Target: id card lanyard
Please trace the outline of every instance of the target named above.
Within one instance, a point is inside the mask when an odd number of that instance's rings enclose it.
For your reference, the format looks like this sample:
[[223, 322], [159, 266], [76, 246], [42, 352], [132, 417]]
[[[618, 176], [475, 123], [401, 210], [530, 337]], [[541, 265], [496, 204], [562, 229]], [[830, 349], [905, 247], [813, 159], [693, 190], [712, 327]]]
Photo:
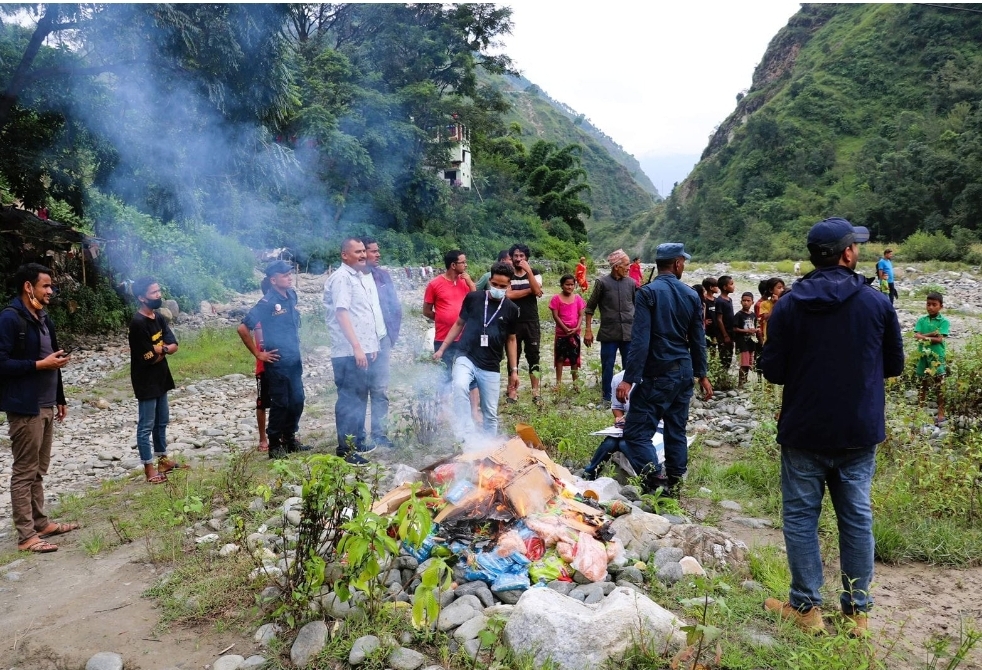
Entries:
[[486, 332], [487, 327], [495, 318], [503, 305], [504, 299], [499, 303], [498, 307], [492, 315], [490, 320], [487, 319], [487, 314], [489, 298], [489, 295], [486, 291], [485, 296], [484, 314], [483, 317], [483, 331], [480, 337], [480, 346], [485, 347], [489, 347], [489, 337]]

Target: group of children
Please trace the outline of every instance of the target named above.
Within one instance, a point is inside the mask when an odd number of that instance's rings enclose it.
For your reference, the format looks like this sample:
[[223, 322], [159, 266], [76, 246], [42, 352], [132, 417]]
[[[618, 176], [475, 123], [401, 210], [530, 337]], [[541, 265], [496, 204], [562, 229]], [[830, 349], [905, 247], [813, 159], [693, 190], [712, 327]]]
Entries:
[[784, 281], [776, 277], [761, 281], [758, 285], [760, 297], [755, 303], [753, 292], [742, 292], [739, 310], [735, 310], [732, 295], [736, 289], [732, 276], [724, 275], [717, 278], [708, 277], [701, 283], [692, 286], [702, 301], [707, 344], [709, 351], [717, 354], [723, 369], [730, 369], [735, 352], [739, 354], [739, 387], [744, 385], [750, 372], [755, 366], [757, 356], [766, 341], [767, 322], [774, 305], [786, 288]]

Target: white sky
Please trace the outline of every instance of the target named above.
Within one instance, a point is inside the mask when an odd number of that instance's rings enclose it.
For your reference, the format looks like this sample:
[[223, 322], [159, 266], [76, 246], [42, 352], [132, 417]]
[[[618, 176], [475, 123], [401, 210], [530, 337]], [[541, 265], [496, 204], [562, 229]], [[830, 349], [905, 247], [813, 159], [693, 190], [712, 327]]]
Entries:
[[518, 0], [507, 4], [513, 9], [513, 35], [504, 37], [504, 49], [524, 75], [553, 97], [587, 116], [593, 123], [638, 158], [662, 195], [667, 195], [673, 181], [680, 181], [686, 170], [667, 165], [697, 160], [713, 130], [735, 109], [736, 94], [750, 86], [755, 66], [759, 63], [770, 40], [799, 8], [799, 3], [786, 0], [755, 0], [751, 2], [648, 2], [563, 0]]

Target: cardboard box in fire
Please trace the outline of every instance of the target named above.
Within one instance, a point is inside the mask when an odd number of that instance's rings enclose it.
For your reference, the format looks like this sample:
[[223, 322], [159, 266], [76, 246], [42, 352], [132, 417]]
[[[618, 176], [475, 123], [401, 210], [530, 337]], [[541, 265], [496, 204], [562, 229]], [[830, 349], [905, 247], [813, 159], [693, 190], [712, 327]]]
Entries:
[[[493, 590], [526, 589], [534, 583], [571, 578], [575, 570], [593, 581], [604, 581], [610, 560], [623, 561], [623, 546], [609, 531], [610, 511], [615, 515], [629, 511], [625, 505], [615, 502], [602, 505], [578, 494], [572, 473], [551, 459], [545, 451], [528, 447], [524, 439], [514, 438], [500, 446], [480, 452], [467, 453], [435, 463], [423, 470], [427, 488], [422, 492], [440, 501], [433, 507], [435, 530], [421, 548], [405, 547], [407, 552], [424, 561], [437, 544], [444, 544], [467, 564], [466, 578], [487, 581]], [[411, 496], [410, 485], [402, 485], [384, 495], [372, 509], [379, 514], [390, 514]]]

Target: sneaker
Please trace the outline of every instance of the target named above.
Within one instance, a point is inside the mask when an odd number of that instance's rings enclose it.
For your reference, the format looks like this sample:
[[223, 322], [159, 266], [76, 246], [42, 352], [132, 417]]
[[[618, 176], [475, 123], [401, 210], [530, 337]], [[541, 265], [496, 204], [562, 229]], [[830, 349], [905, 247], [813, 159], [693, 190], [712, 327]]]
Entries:
[[390, 449], [394, 449], [396, 445], [386, 436], [382, 436], [377, 438], [373, 438], [373, 445], [376, 447], [380, 447]]
[[597, 473], [588, 469], [584, 469], [581, 476], [582, 480], [593, 481], [597, 479]]
[[355, 465], [364, 465], [369, 463], [369, 461], [361, 456], [358, 452], [350, 452], [346, 454], [337, 453], [337, 455], [341, 457], [350, 464]]
[[869, 633], [868, 626], [868, 614], [865, 612], [856, 612], [853, 614], [843, 614], [849, 625], [848, 632], [850, 636], [857, 638], [867, 637]]
[[355, 448], [358, 454], [367, 454], [372, 452], [376, 450], [378, 444], [373, 442], [374, 443], [365, 443]]
[[810, 634], [816, 635], [825, 633], [825, 627], [819, 607], [813, 607], [803, 613], [793, 607], [787, 602], [783, 602], [774, 598], [767, 598], [764, 602], [764, 609], [769, 612], [777, 613], [781, 618], [792, 622], [800, 629]]

